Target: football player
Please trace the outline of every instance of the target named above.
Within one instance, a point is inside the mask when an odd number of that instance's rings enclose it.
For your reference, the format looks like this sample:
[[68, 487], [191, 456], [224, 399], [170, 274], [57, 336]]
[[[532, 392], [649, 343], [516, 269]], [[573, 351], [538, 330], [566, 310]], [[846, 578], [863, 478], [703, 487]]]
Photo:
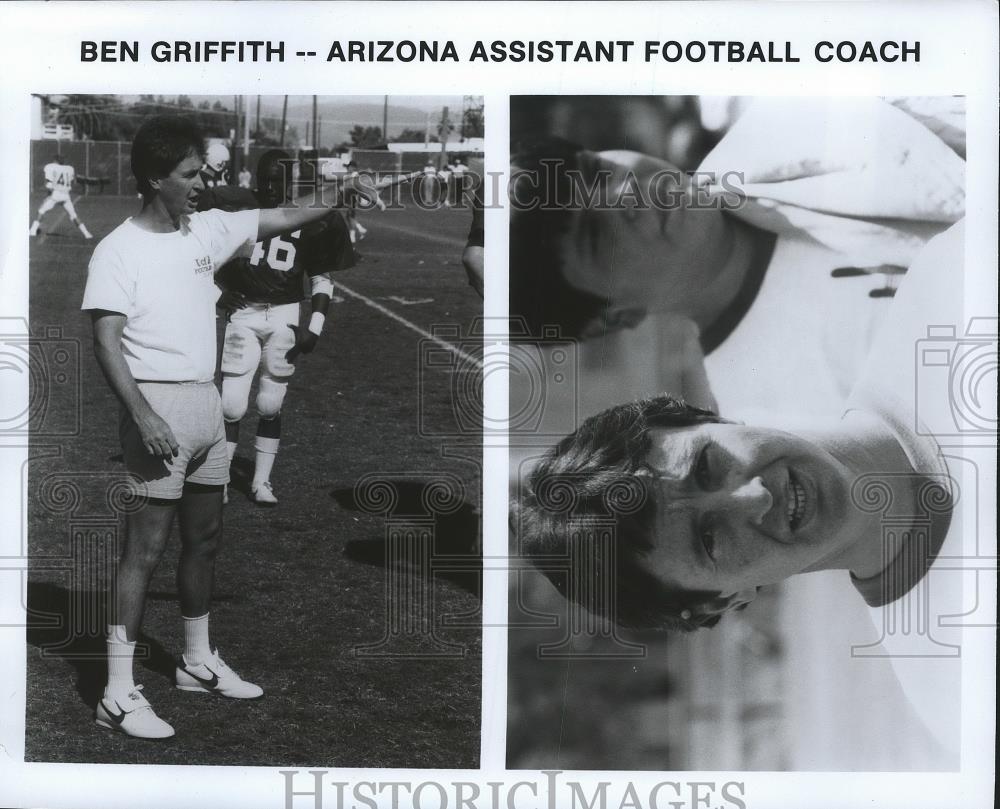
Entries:
[[226, 172], [230, 159], [229, 149], [222, 143], [214, 142], [207, 148], [205, 156], [205, 163], [202, 170], [202, 178], [206, 188], [213, 188], [228, 185], [228, 178]]
[[[345, 207], [345, 214], [351, 243], [355, 244], [363, 239], [367, 233], [367, 229], [358, 221], [356, 213], [359, 206], [365, 206], [367, 210], [372, 207], [370, 202], [354, 188], [345, 187], [343, 194]], [[347, 171], [346, 179], [353, 179], [358, 178], [359, 174], [354, 163], [350, 162], [345, 167]], [[376, 193], [373, 205], [383, 212], [386, 208], [386, 204]], [[355, 251], [355, 256], [360, 258], [360, 254]]]
[[[222, 361], [222, 397], [228, 456], [231, 463], [237, 446], [241, 421], [247, 411], [252, 380], [259, 368], [260, 374], [256, 404], [258, 420], [255, 442], [255, 465], [250, 498], [259, 505], [273, 506], [278, 502], [269, 479], [280, 443], [282, 406], [297, 355], [311, 353], [321, 335], [333, 287], [329, 273], [353, 266], [354, 260], [348, 230], [340, 213], [332, 210], [326, 217], [308, 227], [257, 243], [250, 257], [236, 258], [220, 271], [216, 280], [223, 291], [219, 304], [228, 314]], [[257, 172], [258, 184], [256, 194], [245, 189], [221, 187], [203, 193], [198, 207], [240, 210], [251, 208], [274, 208], [291, 198], [291, 158], [281, 150], [269, 150], [260, 159]], [[305, 283], [308, 278], [311, 296], [311, 314], [307, 325], [299, 326], [299, 303], [305, 296]]]
[[36, 236], [39, 231], [41, 218], [56, 205], [62, 204], [70, 219], [77, 227], [86, 240], [93, 239], [92, 235], [77, 216], [71, 197], [72, 186], [75, 178], [75, 171], [72, 166], [65, 164], [61, 155], [56, 155], [53, 162], [48, 163], [44, 168], [46, 187], [50, 192], [38, 210], [36, 218], [32, 223], [29, 230], [29, 236]]

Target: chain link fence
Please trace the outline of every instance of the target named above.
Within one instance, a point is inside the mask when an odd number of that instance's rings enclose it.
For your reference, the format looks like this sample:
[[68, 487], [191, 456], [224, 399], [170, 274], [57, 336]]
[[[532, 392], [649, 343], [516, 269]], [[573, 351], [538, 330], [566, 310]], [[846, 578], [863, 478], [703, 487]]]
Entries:
[[30, 191], [35, 192], [46, 192], [44, 166], [60, 155], [65, 163], [74, 167], [77, 179], [77, 190], [84, 195], [101, 194], [124, 196], [136, 196], [137, 186], [130, 169], [130, 144], [121, 142], [36, 140], [31, 142], [30, 157]]
[[[130, 167], [131, 144], [126, 142], [35, 140], [31, 142], [30, 157], [30, 191], [40, 193], [45, 192], [44, 166], [60, 155], [64, 162], [76, 169], [77, 191], [85, 195], [99, 194], [121, 196], [137, 196], [137, 186]], [[351, 154], [357, 170], [381, 173], [420, 171], [428, 161], [429, 154], [421, 152], [396, 153], [383, 150], [354, 149]], [[256, 167], [261, 155], [275, 147], [251, 146], [246, 161], [253, 177], [252, 186], [256, 184]], [[241, 151], [232, 155], [229, 171], [230, 181], [235, 184], [237, 174], [245, 159]], [[477, 154], [457, 150], [448, 154], [472, 155]], [[287, 149], [290, 155], [298, 157], [297, 149]], [[429, 155], [437, 163], [438, 154]]]

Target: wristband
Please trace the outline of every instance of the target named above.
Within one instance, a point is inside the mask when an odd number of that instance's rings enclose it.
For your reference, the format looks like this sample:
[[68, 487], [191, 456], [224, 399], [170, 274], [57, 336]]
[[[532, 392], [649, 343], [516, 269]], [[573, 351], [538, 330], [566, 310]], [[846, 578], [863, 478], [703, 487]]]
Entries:
[[308, 328], [308, 331], [318, 337], [321, 335], [325, 319], [325, 314], [318, 312], [313, 312], [311, 316]]

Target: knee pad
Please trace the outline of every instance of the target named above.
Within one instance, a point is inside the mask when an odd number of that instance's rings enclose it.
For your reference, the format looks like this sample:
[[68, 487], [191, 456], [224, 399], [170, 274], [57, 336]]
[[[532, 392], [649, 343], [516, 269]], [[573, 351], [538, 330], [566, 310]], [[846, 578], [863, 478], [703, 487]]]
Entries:
[[276, 417], [280, 412], [287, 389], [287, 382], [277, 380], [264, 374], [260, 379], [256, 403], [258, 413], [261, 418], [268, 419]]
[[253, 371], [242, 374], [223, 374], [221, 399], [224, 419], [231, 422], [240, 421], [246, 414], [253, 375]]

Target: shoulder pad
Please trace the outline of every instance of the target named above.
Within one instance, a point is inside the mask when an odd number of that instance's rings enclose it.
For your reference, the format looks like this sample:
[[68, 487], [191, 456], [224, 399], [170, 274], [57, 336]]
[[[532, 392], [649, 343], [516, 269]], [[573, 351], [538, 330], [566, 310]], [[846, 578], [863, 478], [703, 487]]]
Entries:
[[256, 198], [250, 190], [228, 186], [218, 186], [214, 188], [207, 188], [200, 193], [198, 203], [198, 211], [217, 209], [229, 212], [259, 208], [260, 206]]

